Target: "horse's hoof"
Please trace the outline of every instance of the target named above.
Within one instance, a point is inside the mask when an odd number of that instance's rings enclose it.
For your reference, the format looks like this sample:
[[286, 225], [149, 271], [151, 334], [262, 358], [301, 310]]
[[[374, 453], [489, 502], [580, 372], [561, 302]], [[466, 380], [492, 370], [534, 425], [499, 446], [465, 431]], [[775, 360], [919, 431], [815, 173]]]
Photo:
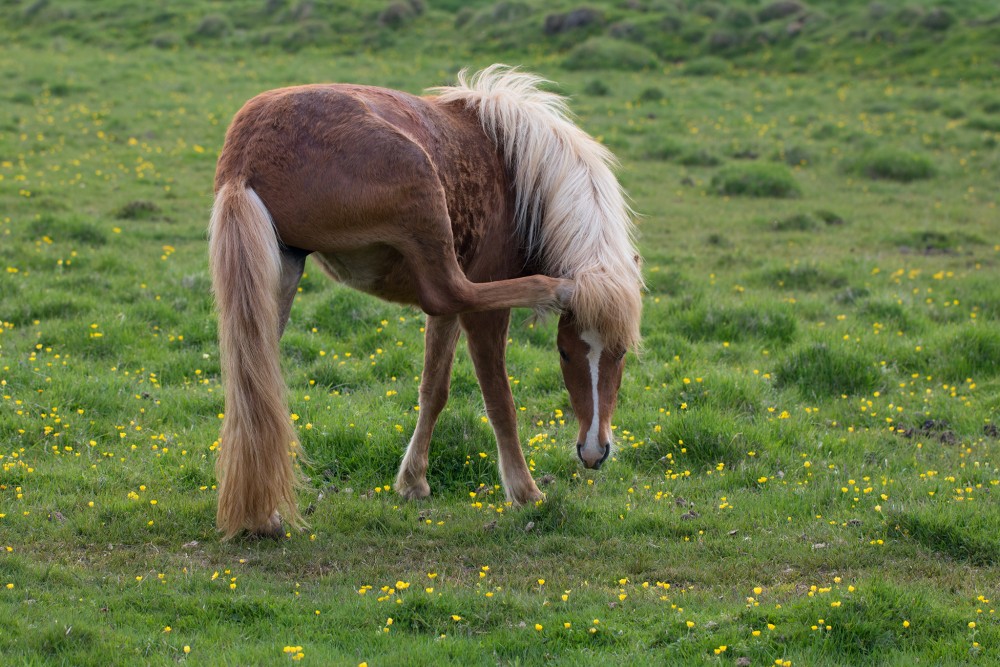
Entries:
[[278, 539], [284, 538], [286, 534], [282, 525], [280, 516], [275, 512], [266, 523], [249, 531], [250, 536], [255, 538]]
[[535, 503], [545, 499], [545, 495], [537, 488], [532, 480], [531, 484], [520, 489], [512, 490], [508, 493], [508, 499], [516, 506], [523, 506]]
[[425, 498], [430, 495], [430, 487], [426, 480], [421, 480], [405, 484], [398, 481], [395, 488], [398, 494], [403, 498], [407, 500], [417, 500]]
[[561, 279], [560, 284], [556, 289], [556, 297], [559, 309], [565, 310], [570, 305], [575, 289], [575, 283], [570, 280]]

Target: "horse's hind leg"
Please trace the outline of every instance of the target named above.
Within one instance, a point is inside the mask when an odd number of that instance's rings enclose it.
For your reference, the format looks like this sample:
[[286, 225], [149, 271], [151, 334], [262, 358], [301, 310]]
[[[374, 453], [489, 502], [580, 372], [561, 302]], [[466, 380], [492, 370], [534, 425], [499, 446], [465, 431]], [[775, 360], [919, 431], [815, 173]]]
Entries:
[[508, 309], [518, 307], [548, 310], [561, 310], [569, 303], [573, 289], [573, 281], [542, 275], [534, 275], [488, 282], [473, 283], [467, 278], [456, 258], [449, 230], [447, 239], [435, 244], [425, 239], [417, 248], [405, 253], [416, 287], [419, 306], [430, 315], [447, 315]]
[[278, 315], [279, 337], [282, 335], [289, 319], [291, 308], [298, 290], [298, 286], [304, 272], [305, 262], [310, 253], [297, 248], [284, 247], [280, 248], [281, 272], [278, 296]]
[[395, 488], [400, 495], [408, 499], [419, 499], [430, 495], [430, 490], [426, 478], [429, 450], [432, 434], [437, 418], [447, 402], [453, 361], [459, 330], [457, 318], [453, 316], [428, 316], [425, 332], [425, 360], [419, 394], [419, 409], [417, 426], [407, 448], [396, 479]]
[[497, 439], [500, 474], [508, 499], [518, 506], [544, 498], [531, 475], [521, 449], [517, 429], [516, 411], [508, 379], [505, 359], [507, 334], [510, 316], [509, 309], [485, 312], [461, 314], [460, 321], [467, 335], [469, 349], [484, 399], [488, 417]]

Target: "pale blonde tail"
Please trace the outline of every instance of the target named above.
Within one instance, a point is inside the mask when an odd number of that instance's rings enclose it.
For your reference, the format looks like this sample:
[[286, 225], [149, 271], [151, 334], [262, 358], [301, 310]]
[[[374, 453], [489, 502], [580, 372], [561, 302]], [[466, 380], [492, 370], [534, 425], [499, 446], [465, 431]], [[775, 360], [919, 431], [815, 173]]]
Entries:
[[216, 469], [219, 485], [217, 524], [227, 540], [244, 529], [254, 533], [276, 532], [281, 526], [273, 517], [276, 511], [292, 525], [302, 524], [294, 496], [298, 480], [291, 452], [297, 450], [297, 439], [288, 417], [286, 389], [279, 362], [279, 332], [277, 296], [281, 271], [280, 251], [271, 217], [260, 198], [242, 183], [228, 183], [218, 190], [209, 227], [210, 266], [218, 313], [222, 376], [225, 395], [225, 410]]

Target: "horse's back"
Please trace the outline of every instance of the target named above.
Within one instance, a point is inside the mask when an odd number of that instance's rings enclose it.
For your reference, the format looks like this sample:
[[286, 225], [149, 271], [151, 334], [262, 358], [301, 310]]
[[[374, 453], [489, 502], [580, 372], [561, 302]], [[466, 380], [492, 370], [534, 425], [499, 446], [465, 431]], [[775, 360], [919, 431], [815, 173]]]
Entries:
[[337, 244], [350, 246], [358, 225], [371, 224], [381, 219], [404, 216], [416, 205], [426, 209], [434, 198], [440, 199], [440, 187], [427, 154], [412, 133], [422, 132], [418, 112], [421, 99], [392, 91], [356, 86], [331, 84], [278, 89], [254, 97], [237, 114], [229, 130], [216, 173], [216, 188], [227, 182], [242, 182], [255, 190], [268, 207], [284, 244], [322, 251], [335, 237]]
[[282, 243], [327, 257], [322, 262], [331, 274], [358, 288], [397, 301], [413, 301], [406, 267], [400, 260], [409, 253], [423, 252], [427, 244], [448, 243], [472, 280], [505, 279], [517, 245], [510, 236], [512, 193], [503, 157], [483, 129], [475, 112], [463, 105], [438, 105], [434, 100], [392, 90], [344, 83], [292, 87], [265, 92], [247, 102], [232, 121], [218, 165], [215, 186], [238, 181], [254, 189], [270, 212]]

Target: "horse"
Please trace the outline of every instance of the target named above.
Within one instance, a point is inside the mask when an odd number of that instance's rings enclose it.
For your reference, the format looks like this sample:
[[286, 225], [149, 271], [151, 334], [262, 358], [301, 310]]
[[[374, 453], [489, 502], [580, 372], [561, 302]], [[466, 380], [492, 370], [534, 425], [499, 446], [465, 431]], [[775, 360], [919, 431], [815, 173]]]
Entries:
[[301, 481], [294, 459], [302, 454], [289, 416], [278, 348], [308, 255], [338, 282], [385, 300], [417, 306], [426, 313], [424, 367], [420, 384], [418, 420], [395, 479], [395, 490], [406, 500], [430, 495], [426, 474], [433, 427], [448, 398], [452, 364], [459, 333], [463, 329], [497, 443], [500, 474], [508, 501], [518, 506], [543, 499], [522, 454], [505, 358], [511, 308], [559, 311], [557, 343], [564, 380], [578, 423], [577, 454], [586, 468], [598, 469], [610, 456], [613, 441], [610, 422], [617, 400], [627, 351], [638, 346], [643, 283], [634, 237], [633, 212], [613, 171], [617, 163], [609, 150], [573, 123], [565, 99], [542, 89], [545, 79], [505, 65], [493, 65], [471, 76], [463, 69], [454, 86], [429, 89], [424, 96], [364, 85], [318, 84], [274, 89], [254, 97], [239, 110], [227, 131], [214, 180], [215, 198], [209, 226], [209, 261], [216, 304], [225, 407], [216, 470], [219, 483], [217, 525], [226, 540], [244, 531], [256, 536], [284, 536], [282, 519], [297, 527], [303, 525], [294, 494]]

